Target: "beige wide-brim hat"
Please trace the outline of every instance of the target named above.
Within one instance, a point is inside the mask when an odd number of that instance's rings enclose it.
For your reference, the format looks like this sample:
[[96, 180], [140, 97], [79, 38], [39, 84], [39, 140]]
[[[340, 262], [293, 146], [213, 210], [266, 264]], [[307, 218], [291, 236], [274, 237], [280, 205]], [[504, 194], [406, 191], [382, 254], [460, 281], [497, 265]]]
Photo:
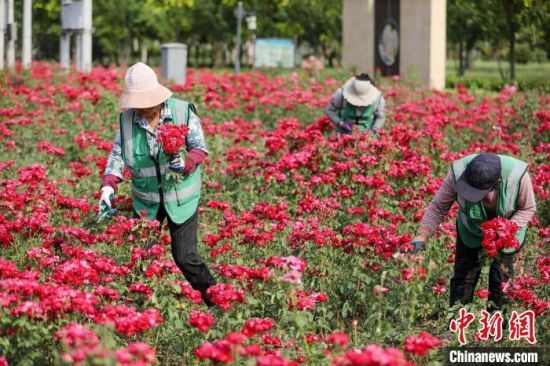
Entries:
[[121, 110], [136, 108], [148, 108], [156, 106], [167, 100], [173, 94], [170, 90], [160, 84], [154, 71], [148, 66], [142, 62], [138, 62], [127, 70], [125, 77], [125, 85], [123, 93], [119, 100], [119, 106]]
[[370, 81], [364, 80], [357, 80], [354, 76], [344, 83], [343, 91], [343, 95], [346, 101], [351, 104], [355, 106], [362, 107], [367, 106], [373, 103], [376, 99], [378, 97], [379, 91]]

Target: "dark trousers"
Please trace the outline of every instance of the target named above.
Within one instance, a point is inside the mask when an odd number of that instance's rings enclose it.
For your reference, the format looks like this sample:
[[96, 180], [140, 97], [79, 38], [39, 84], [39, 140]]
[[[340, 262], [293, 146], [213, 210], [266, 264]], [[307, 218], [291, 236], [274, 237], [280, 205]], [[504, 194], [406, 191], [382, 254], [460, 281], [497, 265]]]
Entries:
[[208, 307], [213, 305], [210, 298], [206, 293], [207, 289], [216, 283], [215, 279], [210, 272], [208, 267], [198, 253], [197, 249], [198, 209], [193, 216], [183, 223], [179, 224], [174, 223], [167, 214], [163, 205], [161, 204], [156, 218], [161, 224], [167, 217], [169, 230], [171, 238], [171, 249], [174, 260], [176, 264], [187, 280], [191, 285], [193, 289], [200, 291], [203, 299]]
[[[457, 301], [463, 304], [467, 304], [472, 302], [474, 293], [481, 271], [481, 267], [479, 261], [479, 254], [483, 247], [473, 249], [465, 246], [459, 235], [457, 241], [454, 268], [454, 274], [450, 283], [450, 306], [453, 306]], [[493, 302], [498, 309], [507, 303], [507, 299], [501, 288], [501, 284], [506, 282], [515, 275], [513, 266], [516, 254], [507, 255], [499, 254], [492, 261], [489, 274], [489, 300]]]

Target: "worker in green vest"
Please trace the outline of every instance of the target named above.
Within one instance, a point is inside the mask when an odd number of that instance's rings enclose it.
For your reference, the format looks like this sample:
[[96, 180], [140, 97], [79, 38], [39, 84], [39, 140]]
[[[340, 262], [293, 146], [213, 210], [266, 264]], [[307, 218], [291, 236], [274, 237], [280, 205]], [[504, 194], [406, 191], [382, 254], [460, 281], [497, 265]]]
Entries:
[[367, 130], [376, 135], [383, 127], [385, 123], [385, 101], [380, 90], [377, 89], [374, 82], [367, 73], [363, 73], [349, 79], [342, 88], [338, 89], [333, 95], [326, 107], [325, 113], [329, 119], [335, 126], [337, 133], [350, 134], [355, 128], [362, 132]]
[[[156, 74], [150, 67], [142, 63], [137, 63], [128, 69], [125, 78], [125, 89], [118, 103], [122, 111], [119, 120], [119, 130], [106, 167], [101, 187], [100, 209], [111, 208], [111, 199], [123, 177], [125, 167], [130, 173], [134, 215], [161, 222], [167, 219], [171, 238], [171, 249], [175, 262], [193, 288], [201, 292], [204, 302], [209, 306], [213, 305], [206, 291], [215, 281], [207, 266], [199, 255], [197, 249], [198, 210], [201, 186], [200, 165], [208, 154], [200, 121], [195, 112], [195, 107], [191, 104], [171, 97], [171, 91], [158, 83]], [[168, 123], [188, 125], [189, 130], [186, 140], [187, 158], [183, 159], [181, 155], [168, 159], [156, 137], [157, 126]], [[167, 179], [168, 171], [177, 171], [181, 179]]]
[[[472, 301], [481, 270], [479, 259], [482, 237], [480, 224], [496, 217], [504, 217], [516, 223], [519, 228], [516, 236], [521, 246], [524, 244], [527, 225], [536, 212], [535, 196], [528, 170], [528, 166], [525, 162], [508, 156], [485, 153], [467, 156], [454, 162], [435, 197], [425, 211], [421, 225], [412, 243], [414, 253], [420, 252], [428, 238], [435, 233], [438, 227], [445, 219], [454, 201], [458, 203], [456, 251], [454, 265], [454, 274], [450, 283], [450, 305], [460, 302], [466, 304]], [[504, 249], [492, 261], [489, 273], [489, 299], [498, 309], [507, 302], [501, 287], [514, 275], [514, 263], [518, 249]]]

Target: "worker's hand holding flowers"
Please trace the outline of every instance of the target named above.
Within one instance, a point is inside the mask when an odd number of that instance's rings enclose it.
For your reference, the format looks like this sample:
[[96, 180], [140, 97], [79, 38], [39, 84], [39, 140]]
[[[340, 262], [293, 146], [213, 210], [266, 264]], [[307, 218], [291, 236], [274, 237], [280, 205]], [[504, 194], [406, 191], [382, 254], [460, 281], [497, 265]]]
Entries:
[[186, 153], [185, 149], [181, 149], [185, 146], [186, 137], [189, 131], [188, 127], [183, 125], [166, 124], [158, 126], [157, 139], [161, 144], [163, 149], [167, 155], [170, 165], [169, 167], [174, 171], [180, 172], [184, 170], [185, 164], [185, 158], [181, 155]]

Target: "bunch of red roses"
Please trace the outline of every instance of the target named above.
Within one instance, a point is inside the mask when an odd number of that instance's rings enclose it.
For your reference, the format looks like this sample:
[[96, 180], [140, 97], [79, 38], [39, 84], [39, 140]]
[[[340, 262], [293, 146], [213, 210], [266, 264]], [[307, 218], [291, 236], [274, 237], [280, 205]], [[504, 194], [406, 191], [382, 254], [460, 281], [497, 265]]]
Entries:
[[496, 256], [500, 250], [513, 248], [516, 249], [519, 247], [519, 243], [515, 236], [518, 230], [517, 224], [503, 217], [498, 217], [492, 220], [484, 222], [480, 226], [483, 233], [483, 239], [481, 244], [489, 256]]
[[165, 124], [158, 126], [157, 139], [162, 145], [163, 150], [170, 155], [175, 155], [179, 153], [180, 149], [184, 146], [185, 142], [185, 138], [189, 131], [189, 127], [182, 125]]

